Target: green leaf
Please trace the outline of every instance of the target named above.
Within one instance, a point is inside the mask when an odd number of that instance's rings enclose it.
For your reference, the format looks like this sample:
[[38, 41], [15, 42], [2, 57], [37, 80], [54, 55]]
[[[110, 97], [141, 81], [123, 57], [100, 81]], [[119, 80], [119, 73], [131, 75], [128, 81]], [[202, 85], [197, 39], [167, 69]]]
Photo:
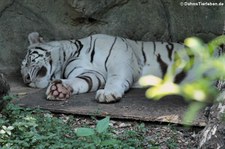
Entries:
[[144, 76], [139, 79], [139, 84], [144, 87], [149, 86], [155, 86], [161, 83], [162, 81], [162, 79], [156, 76], [150, 75], [146, 75], [148, 76]]
[[95, 137], [92, 137], [92, 141], [96, 146], [100, 146], [99, 145], [101, 142], [101, 138], [97, 136], [93, 136]]
[[211, 42], [208, 43], [208, 48], [211, 54], [212, 55], [215, 49], [220, 46], [220, 45], [225, 44], [225, 35], [220, 35], [222, 36], [219, 36], [211, 41]]
[[108, 139], [110, 140], [105, 140], [101, 142], [101, 145], [104, 146], [113, 146], [115, 144], [119, 144], [121, 142], [119, 140], [113, 139]]
[[146, 96], [149, 98], [153, 99], [158, 100], [163, 97], [169, 95], [178, 95], [180, 94], [180, 90], [179, 86], [175, 84], [172, 82], [166, 82], [163, 84], [161, 84], [148, 89], [146, 92]]
[[99, 133], [103, 133], [102, 132], [106, 131], [109, 126], [109, 119], [110, 119], [108, 115], [107, 117], [99, 121], [98, 122], [96, 127], [96, 131]]
[[206, 104], [202, 102], [193, 102], [189, 105], [188, 109], [184, 115], [183, 123], [187, 125], [191, 125], [194, 120], [198, 114], [199, 110], [201, 110]]
[[93, 143], [89, 144], [85, 144], [83, 147], [83, 148], [92, 149], [96, 149], [96, 145]]
[[7, 95], [3, 97], [3, 100], [5, 101], [9, 101], [14, 98], [10, 97], [12, 96]]
[[90, 136], [95, 134], [95, 131], [93, 129], [89, 128], [78, 128], [76, 131], [76, 135], [80, 137], [83, 136]]
[[188, 47], [190, 48], [185, 50], [187, 51], [187, 53], [192, 55], [193, 53], [196, 56], [200, 56], [207, 55], [209, 54], [209, 50], [207, 49], [205, 44], [200, 39], [196, 37], [191, 37], [186, 39], [185, 38], [184, 44]]
[[197, 81], [182, 85], [181, 87], [182, 91], [181, 95], [183, 95], [186, 99], [190, 99], [202, 102], [208, 102], [215, 98], [216, 98], [217, 94], [216, 88], [211, 87], [212, 83], [205, 79], [199, 79]]

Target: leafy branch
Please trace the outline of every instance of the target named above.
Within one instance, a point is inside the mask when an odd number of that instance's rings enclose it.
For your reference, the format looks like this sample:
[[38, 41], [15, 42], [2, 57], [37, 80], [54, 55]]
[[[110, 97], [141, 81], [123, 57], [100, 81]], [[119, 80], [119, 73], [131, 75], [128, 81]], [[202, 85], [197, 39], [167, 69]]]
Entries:
[[[218, 90], [213, 86], [215, 81], [225, 77], [225, 56], [223, 55], [218, 57], [215, 50], [221, 45], [225, 44], [225, 36], [223, 35], [216, 38], [207, 44], [204, 43], [199, 39], [195, 37], [187, 38], [184, 43], [187, 48], [176, 52], [174, 55], [174, 62], [168, 69], [166, 74], [162, 79], [152, 75], [142, 77], [138, 82], [143, 86], [153, 86], [146, 90], [146, 97], [153, 99], [158, 100], [165, 96], [174, 94], [183, 96], [187, 100], [192, 102], [187, 113], [186, 113], [184, 118], [185, 122], [190, 123], [194, 119], [194, 115], [208, 102], [214, 102], [218, 94]], [[187, 73], [191, 73], [192, 78], [187, 81], [183, 83], [179, 84], [174, 83], [176, 74], [181, 71], [182, 69]]]

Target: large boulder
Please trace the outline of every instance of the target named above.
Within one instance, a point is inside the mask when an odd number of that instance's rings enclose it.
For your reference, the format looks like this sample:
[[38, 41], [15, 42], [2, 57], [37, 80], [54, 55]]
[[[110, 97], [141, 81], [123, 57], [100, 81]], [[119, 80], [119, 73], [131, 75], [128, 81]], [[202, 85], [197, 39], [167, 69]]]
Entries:
[[25, 54], [27, 45], [28, 45], [27, 38], [28, 32], [37, 31], [50, 40], [55, 40], [75, 38], [81, 38], [96, 33], [102, 33], [121, 36], [137, 40], [146, 40], [181, 41], [185, 38], [191, 36], [197, 36], [207, 41], [221, 34], [225, 12], [224, 6], [181, 6], [180, 2], [174, 1], [158, 0], [160, 1], [150, 0], [101, 0], [97, 1], [91, 0], [44, 0], [40, 1], [34, 0], [5, 0], [0, 1], [0, 71], [7, 73], [19, 74], [20, 63]]

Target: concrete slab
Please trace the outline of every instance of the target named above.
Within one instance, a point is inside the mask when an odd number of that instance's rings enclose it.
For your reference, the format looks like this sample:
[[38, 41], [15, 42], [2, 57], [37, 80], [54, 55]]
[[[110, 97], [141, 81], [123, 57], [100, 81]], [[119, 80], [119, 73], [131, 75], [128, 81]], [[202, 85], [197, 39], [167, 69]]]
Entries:
[[[157, 122], [168, 122], [182, 124], [182, 118], [183, 114], [187, 108], [188, 104], [179, 96], [170, 96], [166, 97], [161, 100], [157, 101], [150, 100], [145, 98], [145, 90], [141, 89], [131, 89], [125, 96], [121, 101], [116, 103], [110, 104], [103, 104], [97, 103], [94, 99], [96, 93], [90, 93], [71, 96], [73, 97], [66, 101], [47, 101], [45, 95], [45, 90], [40, 90], [19, 99], [14, 102], [23, 107], [34, 107], [43, 109], [58, 113], [82, 115], [106, 116], [107, 115], [111, 116], [111, 118], [128, 119]], [[201, 111], [197, 117], [197, 118], [193, 123], [193, 125], [198, 126], [205, 126], [206, 122], [203, 115], [203, 111]]]

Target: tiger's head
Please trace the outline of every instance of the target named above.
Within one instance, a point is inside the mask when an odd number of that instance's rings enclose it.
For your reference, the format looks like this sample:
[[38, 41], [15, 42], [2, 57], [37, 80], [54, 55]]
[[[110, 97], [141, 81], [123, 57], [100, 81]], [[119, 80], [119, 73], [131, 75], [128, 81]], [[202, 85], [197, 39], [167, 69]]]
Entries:
[[49, 47], [50, 48], [47, 43], [46, 45], [41, 35], [40, 37], [38, 32], [33, 32], [28, 35], [28, 38], [30, 45], [27, 50], [27, 53], [23, 61], [22, 62], [21, 68], [21, 72], [23, 79], [24, 83], [31, 87], [43, 88], [47, 87], [50, 81], [51, 76], [50, 71], [52, 67], [51, 64], [52, 63], [51, 56], [51, 51], [49, 51]]

